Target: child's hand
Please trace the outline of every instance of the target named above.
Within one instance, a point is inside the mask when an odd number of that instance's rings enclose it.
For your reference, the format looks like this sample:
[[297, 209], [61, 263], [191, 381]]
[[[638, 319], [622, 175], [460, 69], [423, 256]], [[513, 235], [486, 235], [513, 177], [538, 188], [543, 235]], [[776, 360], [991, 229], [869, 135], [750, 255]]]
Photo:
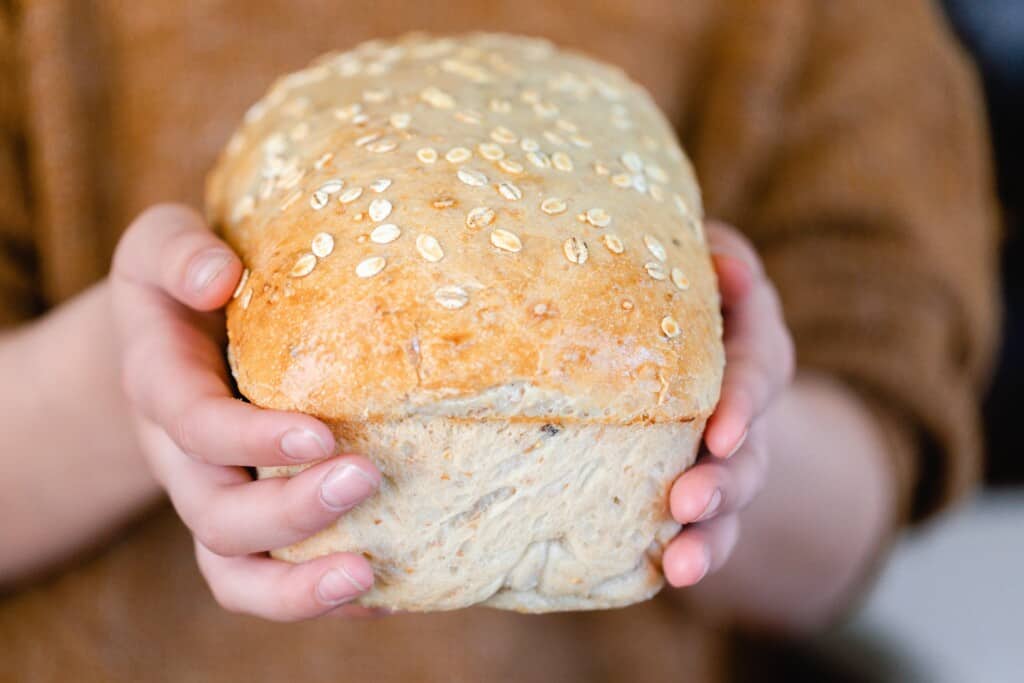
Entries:
[[676, 479], [669, 496], [672, 516], [686, 526], [664, 551], [663, 568], [668, 582], [677, 587], [693, 585], [726, 562], [738, 537], [738, 512], [752, 500], [763, 484], [769, 456], [763, 440], [761, 416], [792, 379], [795, 363], [793, 346], [774, 287], [766, 278], [757, 254], [745, 238], [728, 226], [711, 223], [706, 228], [722, 295], [726, 360], [726, 369], [720, 402], [706, 429], [704, 440], [707, 452], [695, 466]]
[[[219, 310], [230, 298], [243, 270], [239, 258], [211, 233], [198, 214], [182, 206], [164, 205], [146, 210], [129, 228], [117, 247], [111, 277], [115, 315], [121, 342], [124, 389], [135, 409], [140, 445], [154, 473], [194, 536], [198, 564], [218, 602], [227, 609], [275, 620], [298, 620], [329, 612], [367, 590], [374, 583], [370, 565], [360, 554], [334, 554], [296, 565], [268, 558], [266, 551], [304, 539], [377, 490], [381, 474], [364, 456], [333, 456], [336, 444], [328, 427], [305, 415], [259, 409], [231, 397], [222, 355], [224, 322]], [[254, 481], [243, 466], [294, 464], [329, 458], [295, 477]], [[350, 607], [341, 611], [358, 614], [358, 608]]]

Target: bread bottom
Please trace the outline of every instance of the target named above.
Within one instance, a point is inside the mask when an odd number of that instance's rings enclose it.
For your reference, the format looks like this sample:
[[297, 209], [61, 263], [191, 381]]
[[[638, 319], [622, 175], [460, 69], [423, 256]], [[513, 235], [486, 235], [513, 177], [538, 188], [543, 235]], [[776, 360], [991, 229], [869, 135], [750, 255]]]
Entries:
[[[596, 609], [618, 607], [650, 598], [662, 588], [661, 549], [680, 527], [669, 517], [667, 495], [671, 482], [695, 460], [705, 420], [630, 426], [578, 423], [566, 425], [426, 417], [376, 423], [338, 423], [331, 426], [342, 444], [373, 459], [385, 475], [380, 492], [313, 537], [273, 553], [276, 558], [297, 562], [338, 551], [362, 552], [375, 568], [376, 584], [358, 603], [409, 611], [451, 610], [477, 604], [526, 612]], [[260, 476], [293, 475], [299, 468], [263, 468]]]

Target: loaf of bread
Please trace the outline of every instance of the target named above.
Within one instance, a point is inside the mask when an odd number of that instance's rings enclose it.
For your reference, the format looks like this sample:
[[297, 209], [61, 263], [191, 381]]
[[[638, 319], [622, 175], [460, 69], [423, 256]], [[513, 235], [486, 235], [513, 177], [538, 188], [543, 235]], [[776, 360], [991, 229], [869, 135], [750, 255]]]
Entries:
[[[309, 413], [330, 425], [343, 449], [368, 455], [385, 475], [379, 493], [307, 540], [272, 554], [296, 562], [337, 551], [359, 551], [373, 564], [377, 583], [360, 604], [407, 610], [446, 610], [478, 604], [530, 612], [616, 607], [649, 598], [661, 588], [660, 551], [679, 528], [668, 515], [667, 493], [671, 483], [696, 457], [705, 422], [717, 402], [724, 362], [718, 292], [703, 234], [701, 201], [692, 168], [649, 95], [617, 69], [535, 39], [493, 34], [441, 38], [417, 34], [324, 56], [305, 69], [282, 78], [249, 111], [208, 179], [208, 217], [242, 257], [247, 269], [227, 312], [230, 364], [241, 394], [258, 406]], [[298, 468], [264, 468], [259, 476], [291, 476]]]

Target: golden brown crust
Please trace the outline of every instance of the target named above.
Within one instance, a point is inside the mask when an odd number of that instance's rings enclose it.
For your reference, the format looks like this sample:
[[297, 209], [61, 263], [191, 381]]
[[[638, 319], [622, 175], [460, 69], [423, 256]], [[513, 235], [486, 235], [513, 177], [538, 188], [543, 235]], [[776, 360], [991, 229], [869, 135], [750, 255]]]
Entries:
[[701, 206], [691, 168], [649, 96], [617, 70], [533, 40], [488, 33], [452, 39], [409, 36], [392, 43], [371, 42], [280, 80], [251, 111], [209, 179], [208, 204], [211, 219], [241, 255], [251, 273], [227, 311], [232, 364], [241, 392], [258, 405], [302, 411], [334, 420], [383, 419], [429, 414], [482, 419], [537, 418], [625, 423], [674, 421], [708, 415], [717, 399], [723, 364], [716, 283], [701, 231]]

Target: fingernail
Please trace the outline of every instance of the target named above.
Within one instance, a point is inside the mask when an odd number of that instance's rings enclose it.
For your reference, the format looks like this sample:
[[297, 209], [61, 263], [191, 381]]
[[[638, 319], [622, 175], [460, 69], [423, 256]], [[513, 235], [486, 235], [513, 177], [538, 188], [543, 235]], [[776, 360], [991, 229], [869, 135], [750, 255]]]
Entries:
[[188, 278], [189, 285], [195, 293], [201, 293], [223, 270], [231, 260], [231, 255], [220, 249], [213, 249], [195, 257], [189, 267]]
[[316, 433], [307, 429], [290, 429], [281, 437], [279, 446], [282, 453], [291, 460], [300, 461], [308, 461], [330, 456], [333, 452], [333, 446], [324, 443]]
[[321, 578], [317, 586], [317, 593], [320, 600], [325, 603], [335, 605], [343, 604], [352, 600], [368, 588], [362, 585], [343, 567], [337, 567], [326, 572]]
[[694, 583], [698, 583], [706, 577], [710, 570], [711, 558], [710, 553], [710, 549], [705, 545], [703, 554], [704, 560], [702, 571], [697, 579]]
[[696, 521], [702, 521], [714, 515], [721, 504], [722, 500], [721, 490], [716, 488], [712, 494], [704, 510]]
[[735, 453], [739, 451], [744, 444], [747, 438], [749, 431], [749, 427], [744, 429], [744, 430], [741, 436], [731, 451], [726, 455], [726, 459], [732, 457]]
[[375, 480], [368, 474], [361, 469], [353, 465], [346, 464], [335, 467], [325, 478], [321, 487], [321, 499], [327, 507], [339, 511], [343, 511], [351, 508], [372, 494], [378, 488]]
[[755, 272], [753, 264], [749, 263], [745, 258], [723, 250], [717, 247], [711, 247], [710, 252], [711, 256], [719, 258], [729, 259], [740, 264], [751, 274]]

